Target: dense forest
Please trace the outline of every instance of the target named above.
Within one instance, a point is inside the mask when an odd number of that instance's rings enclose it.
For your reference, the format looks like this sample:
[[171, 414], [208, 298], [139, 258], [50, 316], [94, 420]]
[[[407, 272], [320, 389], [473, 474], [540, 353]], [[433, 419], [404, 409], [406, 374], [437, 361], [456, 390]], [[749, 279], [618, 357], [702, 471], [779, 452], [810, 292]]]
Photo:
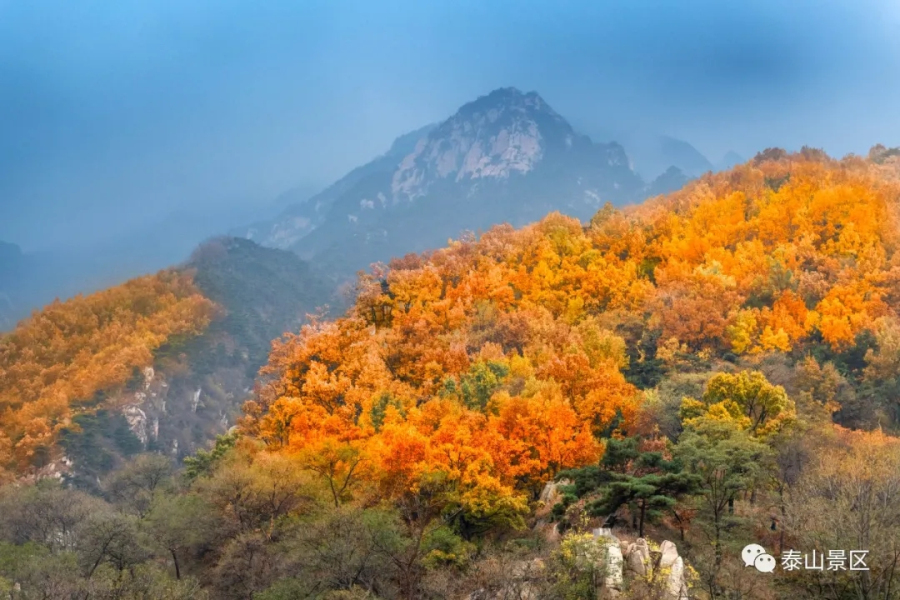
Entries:
[[[606, 206], [586, 224], [556, 213], [521, 229], [504, 226], [359, 274], [354, 304], [340, 318], [313, 317], [301, 330], [276, 339], [235, 429], [177, 464], [164, 454], [142, 453], [101, 477], [94, 489], [45, 478], [0, 487], [0, 594], [11, 598], [458, 599], [707, 598], [900, 599], [900, 300], [900, 159], [895, 151], [876, 146], [869, 156], [834, 160], [811, 148], [792, 155], [774, 148], [727, 172], [706, 175], [677, 192], [625, 210]], [[28, 449], [69, 423], [75, 403], [127, 382], [133, 368], [158, 363], [166, 336], [195, 334], [216, 319], [216, 307], [183, 275], [163, 274], [132, 284], [130, 299], [104, 321], [93, 307], [107, 303], [101, 294], [32, 320], [0, 341], [0, 401], [4, 410], [0, 446], [10, 477], [33, 462]], [[779, 563], [774, 574], [745, 566], [741, 551], [749, 543], [761, 544]], [[806, 559], [814, 551], [832, 557], [826, 568], [786, 568], [792, 552]], [[620, 543], [627, 559], [627, 579], [611, 577]], [[834, 557], [866, 550], [864, 571]], [[679, 587], [672, 590], [672, 541], [679, 555]]]

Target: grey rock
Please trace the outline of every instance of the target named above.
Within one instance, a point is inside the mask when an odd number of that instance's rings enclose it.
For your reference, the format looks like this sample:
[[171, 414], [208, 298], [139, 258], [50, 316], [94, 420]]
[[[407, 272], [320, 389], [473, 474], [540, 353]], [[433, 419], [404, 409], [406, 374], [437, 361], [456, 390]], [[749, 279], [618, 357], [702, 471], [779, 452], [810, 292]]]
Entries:
[[[621, 591], [624, 586], [624, 557], [621, 548], [620, 542], [610, 529], [606, 528], [598, 528], [593, 531], [594, 537], [598, 544], [606, 549], [606, 560], [605, 569], [604, 588], [611, 592]], [[613, 593], [612, 597], [616, 597]]]
[[649, 547], [645, 539], [639, 538], [636, 542], [629, 544], [625, 554], [626, 566], [628, 570], [636, 575], [644, 577], [648, 575], [650, 564], [650, 554]]
[[679, 556], [677, 549], [674, 543], [667, 540], [660, 545], [660, 550], [661, 556], [659, 566], [662, 568], [668, 568], [674, 565]]
[[668, 577], [666, 589], [667, 600], [688, 600], [688, 595], [687, 588], [684, 576], [684, 564], [683, 560], [679, 555], [672, 565]]
[[559, 490], [560, 487], [566, 485], [571, 485], [572, 481], [564, 479], [557, 482], [555, 481], [551, 481], [547, 482], [541, 492], [538, 500], [548, 506], [552, 506], [560, 499], [562, 494]]

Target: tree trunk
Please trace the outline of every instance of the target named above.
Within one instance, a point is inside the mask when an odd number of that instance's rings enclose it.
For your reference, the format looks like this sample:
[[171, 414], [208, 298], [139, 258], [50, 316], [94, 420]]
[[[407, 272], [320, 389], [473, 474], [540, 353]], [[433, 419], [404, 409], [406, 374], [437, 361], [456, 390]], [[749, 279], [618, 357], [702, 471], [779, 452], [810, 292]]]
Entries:
[[784, 551], [784, 538], [785, 534], [786, 512], [785, 500], [784, 499], [785, 486], [783, 483], [779, 485], [779, 497], [780, 511], [782, 518], [781, 522], [779, 525], [779, 551], [780, 553]]
[[642, 501], [641, 504], [640, 516], [639, 529], [639, 537], [644, 538], [644, 528], [646, 509], [646, 501]]
[[715, 532], [714, 544], [715, 554], [714, 567], [711, 579], [712, 586], [712, 598], [718, 598], [719, 596], [718, 575], [720, 571], [723, 558], [723, 553], [721, 539], [721, 528], [719, 515], [717, 514], [714, 518], [714, 534]]
[[170, 552], [172, 556], [175, 569], [176, 579], [180, 581], [180, 568], [178, 560], [177, 555], [174, 549], [171, 549]]

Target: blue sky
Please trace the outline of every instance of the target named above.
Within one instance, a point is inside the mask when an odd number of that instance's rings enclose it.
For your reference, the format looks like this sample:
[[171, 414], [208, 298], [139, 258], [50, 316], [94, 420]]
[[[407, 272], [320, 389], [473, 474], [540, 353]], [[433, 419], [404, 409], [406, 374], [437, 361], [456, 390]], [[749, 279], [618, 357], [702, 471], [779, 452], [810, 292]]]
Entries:
[[818, 146], [836, 155], [865, 151], [876, 142], [900, 146], [900, 0], [618, 1], [438, 0], [368, 1], [104, 0], [0, 0], [0, 238], [32, 249], [86, 241], [153, 221], [179, 209], [212, 210], [270, 202], [280, 191], [305, 182], [325, 184], [387, 148], [396, 135], [448, 116], [461, 104], [502, 85], [537, 91], [576, 126], [639, 128], [685, 138], [715, 162], [730, 148], [747, 157], [766, 146]]

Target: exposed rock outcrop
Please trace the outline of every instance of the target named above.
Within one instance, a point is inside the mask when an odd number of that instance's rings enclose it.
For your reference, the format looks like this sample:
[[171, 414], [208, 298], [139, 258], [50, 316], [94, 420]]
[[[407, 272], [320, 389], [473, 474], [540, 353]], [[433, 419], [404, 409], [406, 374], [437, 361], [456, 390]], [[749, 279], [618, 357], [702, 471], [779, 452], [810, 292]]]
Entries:
[[625, 552], [626, 562], [626, 569], [631, 572], [634, 576], [645, 577], [649, 574], [651, 566], [651, 556], [649, 546], [645, 539], [640, 538], [633, 543], [628, 544]]
[[550, 481], [546, 483], [538, 498], [539, 504], [535, 514], [536, 520], [534, 526], [534, 530], [542, 534], [545, 540], [550, 543], [557, 543], [561, 537], [556, 522], [551, 521], [551, 511], [553, 506], [560, 501], [562, 494], [559, 487], [566, 485], [570, 485], [571, 481], [565, 479], [558, 481]]
[[688, 600], [689, 596], [685, 579], [685, 567], [683, 559], [679, 556], [673, 564], [667, 578], [667, 584], [666, 588], [668, 598], [672, 600]]
[[617, 597], [624, 587], [624, 566], [625, 562], [621, 547], [621, 543], [611, 530], [606, 528], [599, 528], [594, 530], [593, 535], [598, 542], [606, 551], [606, 557], [604, 584], [604, 588], [609, 592], [609, 596], [614, 598]]
[[628, 544], [625, 553], [626, 570], [633, 581], [641, 581], [658, 586], [663, 592], [665, 600], [688, 600], [689, 596], [684, 559], [678, 553], [676, 545], [670, 541], [663, 541], [657, 552], [651, 552], [650, 545], [645, 539], [640, 538], [633, 543]]
[[546, 507], [551, 507], [561, 499], [562, 494], [560, 490], [560, 486], [570, 485], [573, 483], [567, 479], [562, 479], [558, 481], [550, 481], [546, 483], [540, 494], [538, 499]]
[[132, 405], [124, 408], [122, 412], [129, 425], [129, 428], [140, 441], [142, 446], [146, 447], [149, 438], [148, 429], [148, 420], [146, 412], [136, 405]]
[[501, 588], [482, 588], [474, 591], [465, 596], [460, 600], [541, 600], [542, 597], [538, 582], [546, 577], [546, 566], [543, 560], [537, 558], [530, 560], [523, 560], [514, 562], [503, 571], [509, 574]]

